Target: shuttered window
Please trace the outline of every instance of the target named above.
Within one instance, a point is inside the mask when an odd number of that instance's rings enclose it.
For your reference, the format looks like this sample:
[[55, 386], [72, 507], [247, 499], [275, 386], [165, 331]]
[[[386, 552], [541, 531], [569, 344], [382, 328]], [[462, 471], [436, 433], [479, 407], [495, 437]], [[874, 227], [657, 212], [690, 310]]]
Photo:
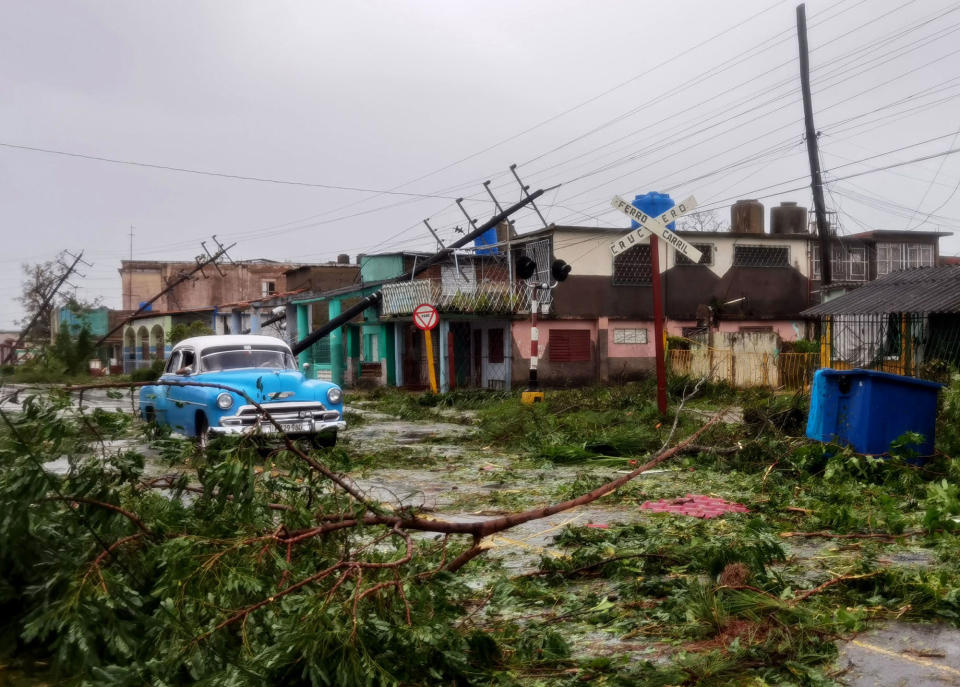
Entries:
[[554, 330], [549, 331], [549, 361], [554, 362], [585, 362], [591, 360], [591, 342], [589, 330]]

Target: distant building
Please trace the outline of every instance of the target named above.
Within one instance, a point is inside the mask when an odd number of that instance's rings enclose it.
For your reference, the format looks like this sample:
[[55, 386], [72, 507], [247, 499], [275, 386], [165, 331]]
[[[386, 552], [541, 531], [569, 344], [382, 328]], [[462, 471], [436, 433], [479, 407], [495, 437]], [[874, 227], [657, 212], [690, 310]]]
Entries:
[[[131, 315], [133, 311], [122, 311], [109, 309], [105, 307], [77, 310], [63, 306], [51, 309], [51, 342], [55, 341], [61, 329], [66, 328], [74, 339], [82, 329], [86, 329], [94, 341], [98, 340], [116, 327], [122, 321]], [[122, 371], [123, 347], [123, 331], [119, 329], [107, 338], [95, 355], [100, 364], [94, 363], [93, 369], [106, 370], [117, 373]]]
[[900, 374], [947, 379], [951, 370], [960, 365], [960, 266], [941, 266], [918, 268], [889, 273], [854, 291], [808, 309], [802, 315], [817, 319], [820, 336], [822, 366], [838, 368], [872, 368]]
[[[242, 301], [270, 295], [288, 290], [285, 273], [301, 265], [267, 260], [246, 260], [207, 266], [154, 302], [151, 307], [156, 311], [187, 310], [212, 306], [218, 303]], [[122, 281], [123, 309], [137, 310], [141, 303], [148, 301], [159, 293], [179, 277], [197, 267], [195, 262], [184, 262], [123, 260], [119, 269]]]
[[171, 349], [170, 333], [177, 324], [187, 325], [199, 321], [213, 330], [215, 325], [215, 307], [164, 312], [152, 311], [133, 316], [121, 329], [123, 357], [123, 372], [128, 373], [136, 369], [150, 367], [155, 360], [164, 360]]

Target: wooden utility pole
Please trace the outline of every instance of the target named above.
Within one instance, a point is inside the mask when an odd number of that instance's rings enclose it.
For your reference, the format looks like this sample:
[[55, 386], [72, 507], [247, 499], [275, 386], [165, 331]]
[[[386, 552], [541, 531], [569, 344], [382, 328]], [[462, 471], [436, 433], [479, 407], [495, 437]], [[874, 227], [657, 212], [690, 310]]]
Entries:
[[[405, 274], [382, 282], [381, 285], [411, 280], [434, 265], [446, 258], [455, 255], [455, 250], [467, 244], [475, 239], [548, 191], [555, 187], [548, 189], [540, 189], [520, 200], [445, 248], [431, 256]], [[382, 301], [383, 296], [382, 289], [378, 289], [320, 327], [301, 339], [291, 347], [293, 354], [298, 355], [321, 339], [345, 324], [369, 307], [375, 306]]]
[[94, 345], [95, 348], [99, 347], [112, 335], [123, 327], [138, 315], [146, 311], [154, 302], [199, 271], [208, 265], [216, 265], [217, 260], [226, 255], [228, 250], [237, 244], [224, 247], [218, 243], [220, 247], [215, 253], [211, 254], [207, 251], [208, 257], [204, 259], [197, 257], [195, 267], [188, 272], [182, 273], [175, 279], [169, 282], [165, 288], [149, 300], [142, 303], [136, 311], [118, 323], [98, 340]]
[[23, 344], [30, 331], [41, 317], [49, 315], [47, 309], [51, 304], [55, 296], [61, 287], [76, 267], [77, 263], [81, 262], [83, 251], [81, 251], [79, 255], [74, 257], [73, 263], [68, 267], [64, 266], [64, 271], [52, 289], [46, 295], [38, 310], [18, 336], [13, 348], [15, 357], [17, 351]]
[[825, 207], [819, 157], [817, 133], [814, 124], [809, 75], [809, 61], [805, 7], [804, 3], [796, 7], [799, 50], [799, 60], [807, 146], [819, 243], [821, 270], [821, 301], [823, 297], [823, 287], [832, 283], [832, 272], [830, 260], [829, 229]]

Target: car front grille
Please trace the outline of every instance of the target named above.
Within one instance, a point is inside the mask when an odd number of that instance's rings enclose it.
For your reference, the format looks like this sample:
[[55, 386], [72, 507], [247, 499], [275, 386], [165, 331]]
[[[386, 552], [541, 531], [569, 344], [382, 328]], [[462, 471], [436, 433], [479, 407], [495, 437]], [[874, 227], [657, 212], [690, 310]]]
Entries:
[[[318, 402], [276, 402], [274, 403], [264, 403], [260, 405], [273, 420], [279, 423], [288, 422], [294, 422], [309, 419], [330, 422], [340, 420], [340, 413], [335, 410], [327, 410], [323, 404]], [[238, 408], [235, 415], [222, 418], [220, 424], [232, 426], [253, 426], [260, 420], [261, 414], [257, 407], [252, 405], [243, 405]]]

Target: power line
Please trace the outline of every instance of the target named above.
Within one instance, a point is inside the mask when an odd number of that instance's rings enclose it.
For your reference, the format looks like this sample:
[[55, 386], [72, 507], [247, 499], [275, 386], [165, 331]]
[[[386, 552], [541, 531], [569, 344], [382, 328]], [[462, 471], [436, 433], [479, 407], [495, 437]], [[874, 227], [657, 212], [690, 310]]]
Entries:
[[258, 177], [164, 165], [139, 161], [125, 160], [95, 155], [30, 146], [5, 142], [0, 142], [0, 146], [7, 148], [116, 164], [222, 178], [236, 180], [334, 190], [408, 196], [420, 198], [440, 198], [453, 200], [455, 198], [431, 194], [417, 193], [349, 186], [315, 183], [292, 180], [284, 180], [266, 177]]

